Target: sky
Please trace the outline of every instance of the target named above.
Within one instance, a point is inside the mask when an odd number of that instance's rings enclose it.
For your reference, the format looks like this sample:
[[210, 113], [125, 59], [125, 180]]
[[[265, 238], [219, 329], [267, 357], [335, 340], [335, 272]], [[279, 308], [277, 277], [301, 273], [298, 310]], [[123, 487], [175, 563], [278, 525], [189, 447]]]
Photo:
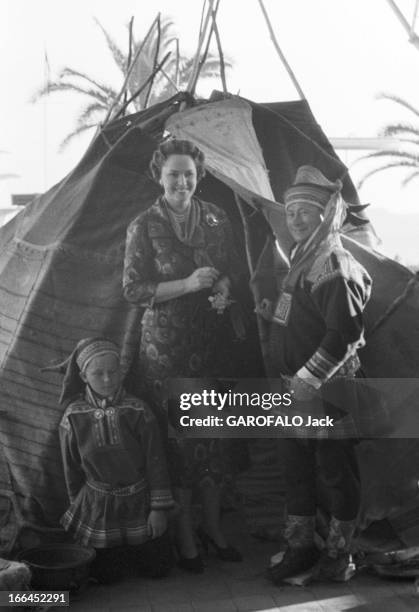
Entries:
[[[11, 193], [42, 193], [67, 174], [79, 160], [93, 135], [89, 134], [75, 141], [61, 154], [58, 145], [73, 127], [83, 99], [73, 94], [55, 94], [34, 104], [30, 98], [45, 82], [48, 74], [53, 78], [66, 65], [82, 70], [119, 88], [121, 79], [94, 19], [98, 19], [122, 47], [127, 45], [127, 24], [134, 15], [136, 36], [144, 35], [158, 11], [172, 18], [183, 52], [191, 55], [195, 52], [202, 4], [201, 0], [73, 0], [0, 0], [0, 81], [3, 87], [0, 102], [0, 174], [19, 175], [0, 182], [0, 208], [9, 207]], [[317, 120], [329, 138], [358, 137], [374, 137], [386, 123], [411, 118], [396, 105], [376, 98], [380, 92], [397, 94], [419, 107], [416, 73], [419, 67], [419, 50], [409, 43], [408, 37], [385, 0], [264, 0], [281, 48], [293, 70]], [[233, 61], [233, 68], [227, 76], [228, 90], [258, 102], [298, 99], [298, 95], [275, 50], [257, 0], [221, 0], [218, 21], [224, 53]], [[417, 263], [415, 237], [419, 236], [419, 180], [404, 189], [400, 188], [401, 171], [390, 171], [370, 180], [360, 192], [362, 202], [371, 202], [369, 214], [383, 240], [382, 249], [391, 256], [398, 254], [405, 263]], [[368, 166], [352, 163], [362, 153], [338, 151], [341, 158], [350, 167], [352, 179], [357, 180]], [[415, 0], [397, 0], [399, 6], [410, 20], [414, 10]], [[221, 83], [217, 79], [202, 84], [199, 93], [207, 96], [212, 89], [221, 89]]]

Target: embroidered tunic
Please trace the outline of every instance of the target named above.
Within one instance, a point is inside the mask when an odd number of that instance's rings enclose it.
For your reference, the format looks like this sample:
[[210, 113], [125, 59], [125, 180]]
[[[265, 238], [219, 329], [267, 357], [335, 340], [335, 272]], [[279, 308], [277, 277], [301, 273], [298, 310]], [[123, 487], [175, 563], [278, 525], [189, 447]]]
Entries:
[[147, 532], [147, 519], [151, 509], [162, 510], [171, 508], [174, 502], [171, 495], [165, 460], [155, 417], [144, 402], [121, 389], [110, 405], [107, 400], [99, 400], [87, 386], [86, 394], [70, 404], [65, 411], [59, 430], [65, 477], [71, 505], [61, 519], [62, 524], [81, 544], [104, 548], [128, 544], [133, 545], [142, 543], [149, 539]]
[[308, 271], [302, 274], [289, 298], [282, 301], [282, 324], [278, 326], [275, 340], [278, 344], [275, 352], [279, 371], [284, 375], [292, 376], [296, 374], [317, 388], [337, 373], [353, 375], [360, 366], [356, 351], [364, 345], [363, 311], [371, 293], [371, 279], [361, 264], [355, 260], [351, 254], [343, 248], [338, 237], [333, 234], [321, 243], [313, 263]]

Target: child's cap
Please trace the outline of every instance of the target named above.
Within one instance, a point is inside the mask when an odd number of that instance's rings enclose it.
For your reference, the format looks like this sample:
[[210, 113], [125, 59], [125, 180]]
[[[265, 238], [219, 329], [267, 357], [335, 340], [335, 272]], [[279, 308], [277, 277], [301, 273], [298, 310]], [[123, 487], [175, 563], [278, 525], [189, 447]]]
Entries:
[[120, 351], [117, 345], [112, 341], [106, 338], [100, 337], [89, 337], [79, 341], [71, 354], [62, 362], [56, 365], [42, 368], [43, 371], [54, 371], [65, 375], [62, 386], [62, 392], [59, 400], [61, 404], [65, 404], [75, 396], [83, 391], [85, 384], [81, 378], [79, 373], [84, 372], [89, 362], [95, 357], [106, 354], [113, 354], [119, 359], [120, 355]]
[[82, 340], [77, 344], [76, 351], [76, 362], [81, 372], [85, 371], [88, 365], [93, 358], [107, 354], [114, 354], [119, 360], [120, 354], [119, 349], [115, 343], [109, 339], [97, 337], [87, 338]]

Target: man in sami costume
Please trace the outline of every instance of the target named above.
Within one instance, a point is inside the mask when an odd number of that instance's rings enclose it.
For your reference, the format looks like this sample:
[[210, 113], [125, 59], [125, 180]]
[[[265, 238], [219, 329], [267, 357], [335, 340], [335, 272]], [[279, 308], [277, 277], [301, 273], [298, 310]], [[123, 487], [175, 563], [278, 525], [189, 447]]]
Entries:
[[[331, 182], [315, 167], [303, 166], [298, 169], [294, 182], [284, 195], [287, 227], [295, 242], [291, 250], [290, 265], [278, 303], [273, 310], [266, 300], [261, 305], [261, 310], [270, 311], [273, 324], [275, 362], [286, 387], [292, 393], [294, 409], [301, 415], [303, 409], [307, 416], [304, 425], [311, 421], [316, 425], [319, 408], [330, 417], [333, 427], [299, 427], [292, 438], [284, 438], [279, 441], [280, 458], [283, 468], [287, 510], [283, 550], [271, 559], [270, 576], [276, 583], [314, 567], [316, 576], [325, 580], [348, 579], [351, 566], [350, 548], [360, 504], [360, 481], [355, 449], [354, 429], [345, 431], [343, 416], [350, 410], [356, 394], [347, 394], [344, 387], [359, 374], [360, 363], [357, 352], [364, 344], [363, 312], [371, 291], [371, 279], [366, 271], [342, 245], [339, 231], [348, 212], [348, 206], [341, 197], [342, 181]], [[320, 491], [330, 514], [324, 550], [320, 553], [314, 542], [316, 512], [320, 504]]]

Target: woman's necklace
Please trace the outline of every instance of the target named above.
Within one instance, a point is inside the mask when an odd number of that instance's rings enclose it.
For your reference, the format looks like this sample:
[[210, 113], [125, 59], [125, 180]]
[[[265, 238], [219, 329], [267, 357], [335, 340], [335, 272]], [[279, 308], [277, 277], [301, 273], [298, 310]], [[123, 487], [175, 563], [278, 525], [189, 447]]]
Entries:
[[189, 211], [189, 209], [183, 210], [185, 211], [179, 212], [176, 211], [172, 208], [170, 208], [170, 213], [176, 220], [180, 222], [185, 221], [186, 217], [187, 218]]

